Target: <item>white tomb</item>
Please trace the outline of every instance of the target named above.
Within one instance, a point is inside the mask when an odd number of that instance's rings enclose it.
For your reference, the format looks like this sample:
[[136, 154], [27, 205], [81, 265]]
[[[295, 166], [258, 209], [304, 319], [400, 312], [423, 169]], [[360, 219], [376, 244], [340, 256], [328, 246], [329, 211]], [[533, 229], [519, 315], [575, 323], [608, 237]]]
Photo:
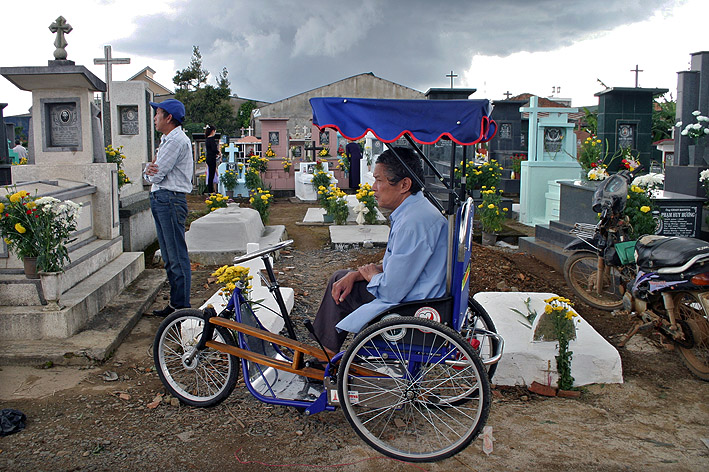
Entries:
[[[233, 196], [249, 197], [249, 193], [245, 183], [245, 177], [246, 165], [244, 159], [236, 158], [235, 155], [239, 153], [239, 148], [230, 142], [228, 146], [225, 150], [229, 156], [227, 162], [224, 162], [218, 165], [217, 170], [218, 176], [230, 170], [237, 174], [237, 185], [233, 191]], [[218, 183], [218, 192], [223, 195], [226, 195], [226, 189], [220, 180]]]
[[[533, 336], [534, 330], [546, 305], [544, 300], [556, 295], [551, 293], [517, 292], [481, 292], [474, 295], [474, 299], [481, 304], [490, 316], [498, 333], [504, 338], [504, 350], [493, 379], [494, 383], [501, 385], [530, 385], [534, 381], [546, 385], [556, 385], [558, 377], [556, 370], [557, 341], [534, 341]], [[576, 338], [569, 343], [569, 350], [573, 352], [571, 374], [574, 378], [574, 387], [597, 383], [623, 383], [621, 359], [616, 349], [579, 316], [577, 325]], [[524, 302], [530, 298], [529, 308], [539, 314], [530, 329], [525, 318], [514, 310], [527, 314], [527, 308]]]
[[[301, 162], [300, 165], [299, 170], [294, 173], [295, 187], [295, 191], [296, 197], [303, 201], [317, 201], [317, 192], [312, 183], [313, 176], [316, 171], [315, 170], [316, 162]], [[329, 173], [330, 177], [330, 182], [336, 185], [340, 182], [335, 177], [333, 171], [329, 171], [327, 162], [323, 162], [323, 170]]]

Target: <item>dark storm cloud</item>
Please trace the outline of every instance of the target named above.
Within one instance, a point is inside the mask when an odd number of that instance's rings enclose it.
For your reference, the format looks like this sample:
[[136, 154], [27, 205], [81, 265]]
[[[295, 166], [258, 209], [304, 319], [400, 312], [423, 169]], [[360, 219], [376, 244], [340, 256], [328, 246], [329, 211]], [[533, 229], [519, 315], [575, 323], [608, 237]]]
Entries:
[[275, 101], [350, 76], [369, 71], [380, 77], [423, 91], [431, 87], [442, 87], [449, 83], [445, 76], [452, 69], [458, 73], [468, 69], [473, 54], [505, 56], [520, 51], [532, 52], [553, 50], [622, 25], [645, 20], [672, 2], [665, 0], [609, 0], [599, 3], [577, 0], [560, 1], [544, 0], [457, 0], [447, 1], [407, 0], [330, 0], [326, 1], [292, 0], [220, 0], [209, 2], [185, 2], [176, 4], [171, 12], [138, 18], [135, 34], [115, 45], [123, 51], [164, 59], [174, 59], [179, 69], [188, 66], [193, 45], [199, 45], [203, 58], [203, 64], [214, 76], [225, 66], [229, 69], [233, 92], [244, 97]]

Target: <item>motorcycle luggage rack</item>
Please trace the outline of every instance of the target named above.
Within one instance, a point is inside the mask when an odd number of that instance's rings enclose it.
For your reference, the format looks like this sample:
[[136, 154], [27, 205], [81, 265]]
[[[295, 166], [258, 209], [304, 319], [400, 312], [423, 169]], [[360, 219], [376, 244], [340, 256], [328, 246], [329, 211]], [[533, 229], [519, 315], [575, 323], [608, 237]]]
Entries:
[[597, 225], [585, 223], [575, 223], [573, 228], [569, 230], [569, 233], [578, 237], [582, 239], [592, 239], [595, 234], [597, 227]]

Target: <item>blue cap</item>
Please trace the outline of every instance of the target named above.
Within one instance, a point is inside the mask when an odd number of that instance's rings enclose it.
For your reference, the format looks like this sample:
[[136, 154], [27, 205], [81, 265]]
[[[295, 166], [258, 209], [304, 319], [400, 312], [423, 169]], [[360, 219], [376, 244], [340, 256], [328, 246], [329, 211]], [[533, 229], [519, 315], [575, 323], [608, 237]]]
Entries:
[[180, 101], [176, 99], [168, 99], [164, 101], [159, 103], [149, 102], [153, 109], [161, 108], [175, 119], [182, 125], [185, 115], [185, 109], [184, 104]]

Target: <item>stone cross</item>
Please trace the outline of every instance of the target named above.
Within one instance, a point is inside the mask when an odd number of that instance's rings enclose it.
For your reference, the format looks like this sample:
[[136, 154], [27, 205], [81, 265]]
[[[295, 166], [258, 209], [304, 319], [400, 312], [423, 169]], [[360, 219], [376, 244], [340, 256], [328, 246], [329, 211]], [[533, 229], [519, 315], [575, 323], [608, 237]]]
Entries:
[[67, 53], [65, 49], [68, 43], [67, 42], [64, 35], [70, 33], [73, 29], [71, 25], [67, 23], [63, 16], [59, 16], [49, 27], [49, 30], [57, 35], [54, 42], [55, 47], [54, 56], [56, 60], [67, 60]]
[[238, 150], [238, 148], [233, 144], [235, 143], [229, 143], [228, 147], [224, 149], [229, 155], [229, 157], [228, 162], [232, 162], [233, 163], [236, 161], [234, 155]]
[[638, 88], [639, 81], [638, 80], [639, 72], [643, 72], [643, 70], [639, 70], [639, 68], [637, 64], [636, 63], [636, 68], [629, 71], [634, 72], [635, 72], [635, 88]]
[[457, 77], [458, 77], [458, 75], [453, 73], [453, 70], [451, 70], [450, 74], [446, 75], [446, 77], [449, 77], [451, 82], [451, 88], [454, 88], [453, 83], [454, 78]]
[[505, 94], [506, 99], [509, 99], [512, 94], [508, 91], [503, 94], [504, 96]]
[[111, 52], [111, 45], [104, 45], [104, 58], [94, 58], [94, 65], [105, 64], [106, 92], [106, 101], [111, 102], [111, 96], [110, 94], [112, 78], [112, 65], [117, 64], [130, 64], [130, 58], [113, 58]]

